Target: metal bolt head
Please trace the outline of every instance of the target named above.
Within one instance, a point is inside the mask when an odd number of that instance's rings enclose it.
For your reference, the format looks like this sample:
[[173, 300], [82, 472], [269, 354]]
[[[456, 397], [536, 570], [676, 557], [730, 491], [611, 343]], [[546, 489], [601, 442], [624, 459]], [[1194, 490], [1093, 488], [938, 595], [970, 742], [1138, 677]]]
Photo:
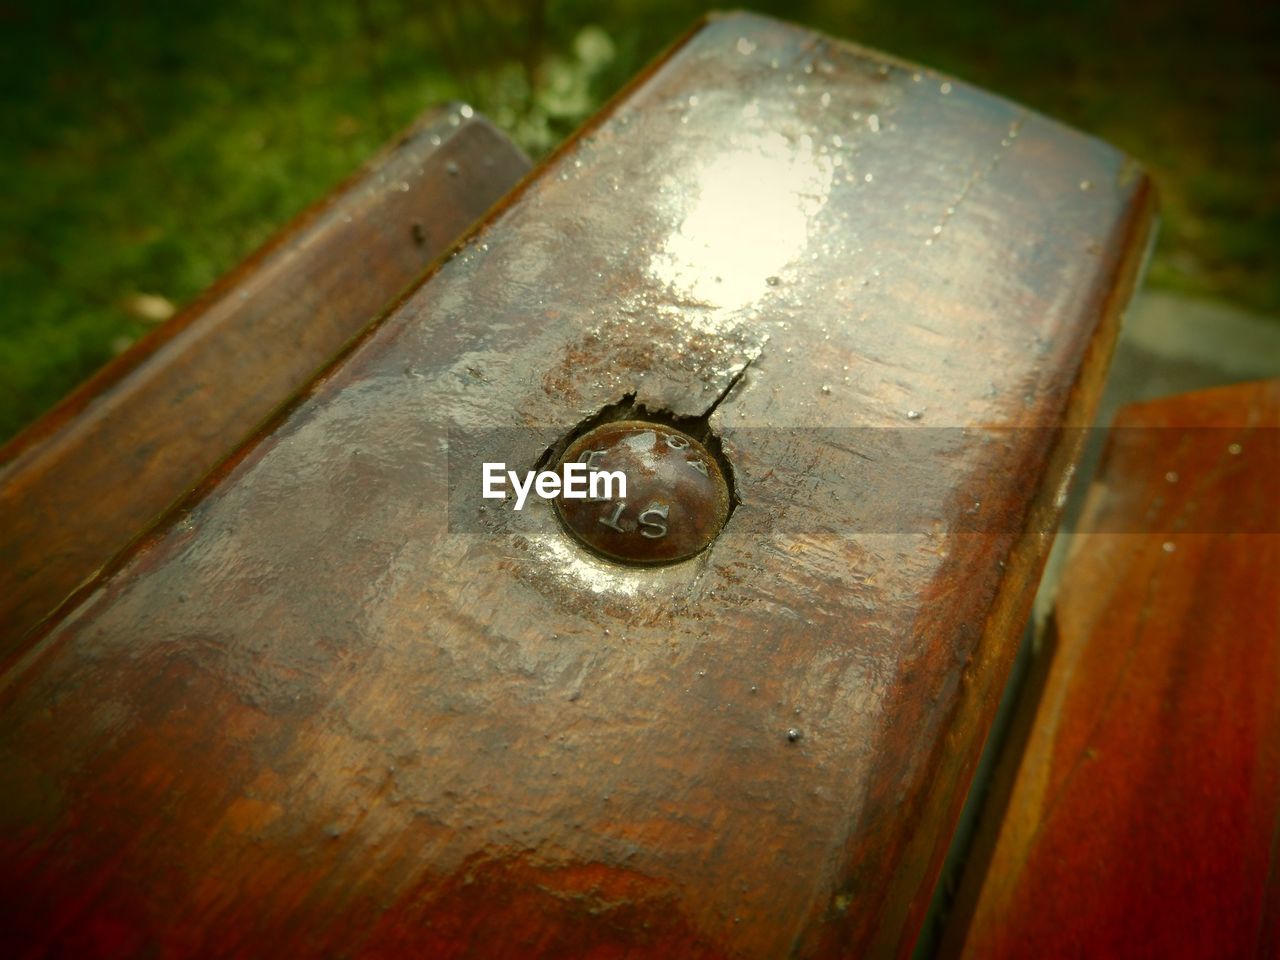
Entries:
[[628, 419], [600, 425], [570, 444], [560, 463], [586, 462], [589, 471], [621, 471], [626, 477], [626, 498], [555, 499], [556, 511], [566, 529], [585, 546], [610, 559], [631, 564], [669, 563], [687, 559], [702, 551], [718, 534], [729, 514], [729, 488], [717, 460], [695, 438], [667, 425]]

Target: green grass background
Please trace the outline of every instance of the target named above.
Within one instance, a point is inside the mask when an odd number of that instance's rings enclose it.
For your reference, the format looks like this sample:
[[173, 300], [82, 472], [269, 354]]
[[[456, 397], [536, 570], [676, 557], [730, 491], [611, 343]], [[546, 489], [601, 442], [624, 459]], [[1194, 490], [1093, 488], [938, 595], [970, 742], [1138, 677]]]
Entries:
[[[106, 2], [16, 3], [0, 0], [0, 374], [0, 440], [13, 434], [148, 327], [128, 304], [137, 293], [157, 294], [181, 306], [297, 212], [322, 195], [425, 107], [450, 98], [464, 98], [494, 119], [535, 157], [549, 150], [706, 8], [672, 0], [428, 3], [399, 0], [224, 0], [218, 3]], [[1117, 144], [1149, 166], [1160, 185], [1164, 224], [1149, 283], [1219, 299], [1271, 314], [1280, 314], [1276, 259], [1280, 196], [1279, 5], [1252, 3], [997, 3], [800, 0], [749, 6], [919, 62], [1011, 97]]]

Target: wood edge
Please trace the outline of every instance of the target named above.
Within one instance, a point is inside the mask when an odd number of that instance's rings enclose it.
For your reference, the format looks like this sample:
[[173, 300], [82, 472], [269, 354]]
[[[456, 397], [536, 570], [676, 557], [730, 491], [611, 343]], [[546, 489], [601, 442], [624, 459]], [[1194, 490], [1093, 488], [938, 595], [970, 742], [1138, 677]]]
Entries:
[[[1058, 724], [1053, 711], [1043, 714], [1044, 699], [1062, 655], [1077, 659], [1092, 641], [1087, 634], [1066, 645], [1060, 628], [1060, 613], [1055, 605], [1046, 622], [1041, 647], [1034, 655], [1025, 688], [1021, 692], [982, 813], [981, 820], [938, 954], [941, 959], [974, 955], [968, 942], [988, 887], [987, 882], [1021, 775], [1029, 759], [1027, 750], [1036, 731], [1051, 737]], [[1280, 388], [1280, 378], [1263, 378], [1190, 391], [1126, 404], [1116, 412], [1111, 428], [1149, 428], [1151, 412], [1167, 412], [1174, 398], [1189, 405], [1250, 389]], [[1272, 941], [1280, 931], [1280, 886], [1277, 881], [1277, 851], [1280, 847], [1280, 814], [1278, 810], [1272, 835], [1271, 872], [1262, 896], [1269, 899], [1261, 911], [1255, 957], [1273, 957]], [[1112, 537], [1124, 534], [1082, 534], [1076, 537], [1062, 567], [1065, 582], [1074, 566], [1089, 554], [1091, 542], [1099, 536]], [[1104, 506], [1109, 496], [1106, 487], [1091, 482], [1081, 514], [1088, 519]], [[1103, 449], [1096, 476], [1104, 477], [1113, 448], [1109, 442]], [[1204, 423], [1190, 422], [1186, 429], [1204, 429]], [[1023, 830], [1014, 835], [1028, 838]]]
[[[962, 695], [946, 730], [979, 730], [968, 750], [941, 750], [948, 737], [939, 737], [941, 757], [930, 779], [934, 783], [894, 877], [869, 954], [875, 956], [909, 957], [923, 928], [932, 895], [1006, 683], [1054, 536], [1038, 531], [1055, 530], [1063, 512], [1058, 490], [1079, 458], [1085, 435], [1081, 430], [1064, 430], [1047, 458], [1036, 496], [1028, 509], [1026, 530], [1011, 550], [1002, 581], [973, 655], [961, 678]], [[1156, 222], [1156, 203], [1153, 183], [1144, 173], [1134, 187], [1130, 213], [1117, 232], [1118, 255], [1111, 286], [1102, 305], [1099, 320], [1085, 350], [1064, 411], [1063, 427], [1089, 421], [1097, 408], [1125, 309], [1136, 291], [1145, 267]], [[970, 872], [966, 864], [961, 875], [962, 889]], [[980, 816], [978, 831], [983, 831], [986, 811]], [[948, 942], [950, 930], [944, 932], [943, 943]]]
[[1056, 617], [1050, 616], [1038, 649], [1033, 652], [1022, 688], [1018, 693], [1007, 735], [988, 785], [979, 820], [964, 866], [956, 893], [946, 917], [937, 955], [940, 960], [958, 957], [962, 954], [988, 871], [991, 866], [1004, 819], [1009, 810], [1014, 790], [1032, 734], [1054, 661], [1059, 653], [1060, 639]]

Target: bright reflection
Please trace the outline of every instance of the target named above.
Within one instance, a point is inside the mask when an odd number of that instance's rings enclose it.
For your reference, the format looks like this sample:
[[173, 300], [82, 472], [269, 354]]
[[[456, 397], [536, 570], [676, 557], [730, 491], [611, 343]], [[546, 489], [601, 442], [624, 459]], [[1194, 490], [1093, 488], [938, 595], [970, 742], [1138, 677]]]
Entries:
[[791, 140], [776, 132], [756, 134], [721, 153], [699, 172], [693, 194], [697, 197], [677, 232], [673, 233], [651, 263], [650, 272], [682, 295], [725, 309], [741, 308], [759, 298], [772, 278], [803, 253], [808, 237], [808, 224], [827, 201], [832, 179], [831, 159], [817, 154], [809, 135]]
[[584, 552], [568, 542], [564, 534], [558, 531], [552, 534], [529, 537], [530, 542], [535, 551], [542, 554], [541, 562], [549, 569], [561, 571], [566, 579], [597, 594], [609, 594], [631, 596], [636, 594], [642, 580], [635, 570], [619, 568], [588, 556]]

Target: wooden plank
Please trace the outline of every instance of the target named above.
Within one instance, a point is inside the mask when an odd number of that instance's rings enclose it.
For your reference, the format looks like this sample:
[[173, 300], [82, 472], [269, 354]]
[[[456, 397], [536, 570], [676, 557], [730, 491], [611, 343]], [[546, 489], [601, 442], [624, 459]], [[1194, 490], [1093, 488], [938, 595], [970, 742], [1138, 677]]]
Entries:
[[[0, 879], [10, 932], [24, 943], [91, 956], [124, 945], [180, 953], [397, 956], [825, 956], [909, 952], [1029, 606], [1078, 432], [1052, 429], [1087, 420], [1151, 225], [1148, 181], [1113, 149], [961, 83], [759, 17], [735, 14], [700, 25], [562, 149], [309, 394], [79, 600], [6, 680], [0, 752], [23, 787], [5, 797]], [[691, 561], [651, 569], [613, 565], [569, 541], [545, 501], [520, 512], [477, 501], [482, 459], [525, 468], [600, 412], [673, 417], [708, 428], [731, 467], [738, 504], [712, 545]]]
[[1280, 379], [1187, 394], [1122, 409], [1061, 582], [1042, 682], [1024, 709], [1029, 736], [1004, 759], [1008, 801], [991, 809], [950, 932], [949, 953], [982, 958], [1084, 956], [1273, 957], [1280, 948], [1280, 912], [1275, 843], [1280, 817], [1280, 528], [1276, 479], [1280, 474]]
[[16, 657], [30, 628], [148, 527], [329, 361], [436, 257], [508, 190], [529, 167], [521, 152], [485, 121], [453, 106], [428, 112], [391, 146], [324, 200], [308, 210], [198, 300], [104, 368], [47, 415], [0, 450], [0, 664]]

